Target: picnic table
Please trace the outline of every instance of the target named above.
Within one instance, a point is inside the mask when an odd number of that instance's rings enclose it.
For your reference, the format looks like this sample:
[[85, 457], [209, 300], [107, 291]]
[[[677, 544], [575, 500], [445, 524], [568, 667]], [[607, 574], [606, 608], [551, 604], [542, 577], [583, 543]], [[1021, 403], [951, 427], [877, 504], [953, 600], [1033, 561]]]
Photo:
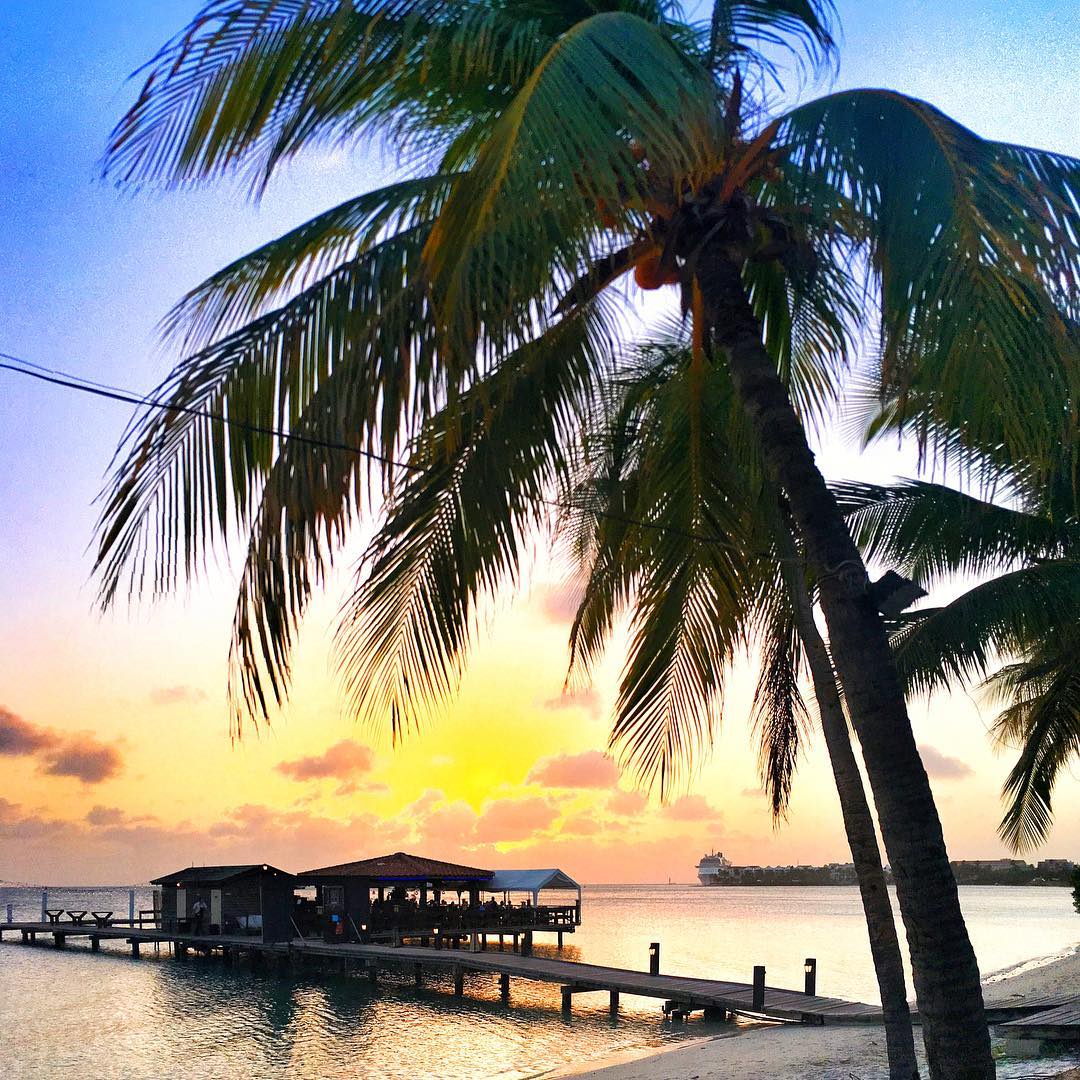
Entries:
[[76, 911], [68, 909], [67, 914], [71, 922], [76, 925], [83, 925], [88, 914], [87, 910]]
[[90, 913], [99, 929], [109, 926], [114, 912], [112, 911], [93, 911]]
[[45, 909], [45, 913], [47, 917], [47, 922], [54, 924], [58, 924], [61, 918], [64, 913], [64, 909]]

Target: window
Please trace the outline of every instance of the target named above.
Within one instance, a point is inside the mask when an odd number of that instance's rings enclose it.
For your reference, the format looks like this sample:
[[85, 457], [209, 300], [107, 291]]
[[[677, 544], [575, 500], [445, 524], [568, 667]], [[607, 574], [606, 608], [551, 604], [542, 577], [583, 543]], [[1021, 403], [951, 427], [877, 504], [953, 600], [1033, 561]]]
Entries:
[[332, 907], [344, 907], [344, 886], [324, 886], [323, 891], [323, 901], [325, 906]]

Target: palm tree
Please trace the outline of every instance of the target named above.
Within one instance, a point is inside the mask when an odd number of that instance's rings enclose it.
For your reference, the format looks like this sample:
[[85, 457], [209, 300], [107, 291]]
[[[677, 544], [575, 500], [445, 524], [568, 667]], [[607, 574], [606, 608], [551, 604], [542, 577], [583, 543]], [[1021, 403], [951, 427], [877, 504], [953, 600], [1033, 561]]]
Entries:
[[1052, 792], [1063, 770], [1080, 755], [1080, 642], [1076, 625], [1080, 607], [1080, 523], [1073, 484], [1071, 454], [1063, 452], [1048, 480], [1033, 484], [1014, 468], [1000, 477], [1002, 497], [973, 495], [943, 484], [905, 480], [890, 485], [838, 484], [836, 491], [867, 557], [886, 559], [930, 586], [960, 575], [985, 579], [947, 604], [905, 616], [892, 635], [899, 670], [913, 691], [928, 693], [981, 678], [991, 700], [1003, 705], [992, 726], [997, 740], [1020, 751], [1002, 792], [1007, 806], [999, 829], [1003, 840], [1019, 852], [1045, 841], [1052, 823]]
[[[787, 44], [813, 70], [835, 54], [825, 0], [758, 0], [717, 4], [710, 26], [690, 25], [664, 0], [225, 0], [212, 4], [152, 61], [141, 93], [110, 141], [106, 171], [120, 182], [182, 185], [245, 171], [258, 190], [289, 157], [311, 146], [381, 139], [397, 150], [407, 179], [333, 209], [218, 273], [181, 303], [168, 325], [188, 354], [158, 390], [174, 407], [135, 421], [103, 505], [98, 564], [104, 603], [125, 591], [165, 592], [198, 569], [210, 546], [235, 525], [250, 536], [232, 641], [235, 716], [263, 715], [286, 695], [294, 628], [374, 480], [400, 485], [395, 459], [407, 451], [418, 507], [401, 540], [429, 546], [394, 604], [368, 608], [362, 580], [352, 605], [366, 614], [344, 633], [343, 664], [362, 713], [389, 714], [395, 733], [452, 688], [469, 642], [477, 597], [514, 575], [522, 536], [539, 518], [599, 369], [620, 334], [612, 286], [631, 269], [642, 288], [677, 280], [695, 330], [695, 373], [724, 362], [771, 475], [787, 501], [817, 587], [836, 667], [867, 768], [908, 936], [930, 1070], [939, 1077], [993, 1075], [976, 962], [963, 921], [935, 807], [860, 554], [817, 467], [782, 377], [785, 342], [795, 336], [832, 386], [862, 314], [875, 309], [888, 387], [903, 390], [916, 372], [939, 388], [938, 413], [977, 434], [1007, 410], [1015, 453], [1037, 455], [1070, 421], [1051, 407], [1075, 375], [1064, 357], [1068, 303], [1079, 262], [1074, 160], [982, 139], [926, 104], [880, 89], [837, 93], [770, 117], [767, 105], [771, 63], [749, 43]], [[509, 476], [469, 439], [483, 428], [513, 447]], [[441, 461], [441, 487], [423, 489], [424, 458]], [[443, 408], [452, 420], [427, 437], [424, 423]], [[365, 678], [369, 658], [379, 659], [379, 677]]]
[[[602, 389], [594, 423], [583, 440], [584, 464], [576, 480], [562, 527], [582, 568], [585, 585], [571, 637], [571, 679], [588, 678], [594, 659], [610, 638], [617, 612], [632, 609], [630, 645], [611, 740], [648, 783], [658, 770], [692, 760], [711, 739], [711, 719], [719, 714], [725, 671], [740, 645], [756, 644], [761, 665], [754, 705], [761, 774], [776, 820], [785, 816], [807, 714], [798, 685], [804, 661], [810, 672], [861, 893], [883, 1009], [891, 1077], [907, 1080], [918, 1075], [902, 958], [874, 827], [830, 658], [816, 624], [802, 555], [793, 539], [783, 503], [768, 478], [739, 409], [725, 367], [711, 364], [704, 384], [695, 383], [690, 346], [677, 336], [640, 347]], [[663, 530], [648, 527], [656, 519], [669, 523]], [[797, 376], [792, 389], [806, 389]]]

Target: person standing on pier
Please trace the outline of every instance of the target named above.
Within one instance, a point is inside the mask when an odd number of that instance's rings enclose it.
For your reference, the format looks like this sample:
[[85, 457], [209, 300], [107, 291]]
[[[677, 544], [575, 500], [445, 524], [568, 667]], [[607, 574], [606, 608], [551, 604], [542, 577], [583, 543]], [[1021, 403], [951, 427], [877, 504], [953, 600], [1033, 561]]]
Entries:
[[192, 916], [194, 923], [194, 929], [195, 933], [201, 935], [204, 929], [203, 925], [207, 909], [207, 903], [199, 897], [192, 906]]

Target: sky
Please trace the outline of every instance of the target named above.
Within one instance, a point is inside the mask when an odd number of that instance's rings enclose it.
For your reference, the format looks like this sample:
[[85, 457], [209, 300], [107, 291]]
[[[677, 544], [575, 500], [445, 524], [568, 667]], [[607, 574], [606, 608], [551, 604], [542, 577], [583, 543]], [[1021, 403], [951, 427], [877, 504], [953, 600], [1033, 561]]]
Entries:
[[[294, 870], [404, 849], [489, 867], [560, 866], [585, 882], [691, 881], [699, 855], [716, 847], [743, 864], [847, 861], [837, 801], [820, 737], [799, 769], [789, 821], [775, 829], [760, 790], [748, 727], [752, 671], [742, 664], [730, 680], [719, 737], [688, 785], [666, 802], [639, 792], [604, 752], [620, 662], [614, 654], [585, 694], [563, 695], [570, 602], [560, 564], [540, 548], [523, 582], [499, 595], [453, 705], [396, 748], [385, 731], [359, 726], [343, 713], [330, 668], [330, 633], [352, 570], [346, 559], [311, 610], [299, 644], [291, 704], [267, 725], [231, 742], [225, 706], [226, 655], [237, 575], [227, 558], [175, 599], [98, 613], [90, 573], [94, 501], [129, 413], [126, 407], [0, 373], [0, 880], [51, 883], [140, 881], [191, 863], [266, 861]], [[100, 181], [98, 165], [108, 131], [135, 94], [127, 77], [196, 12], [199, 4], [182, 0], [0, 0], [0, 351], [142, 392], [155, 385], [176, 358], [159, 347], [156, 324], [178, 297], [221, 265], [338, 201], [377, 185], [396, 163], [371, 152], [308, 157], [293, 164], [256, 207], [230, 184], [170, 195], [120, 192]], [[837, 86], [884, 85], [928, 99], [983, 135], [1080, 155], [1075, 63], [1080, 45], [1076, 3], [1029, 0], [841, 2], [844, 43]], [[970, 688], [910, 706], [953, 858], [998, 857], [999, 787], [1010, 765], [1010, 753], [995, 753], [986, 732], [993, 710]], [[907, 450], [881, 446], [861, 455], [841, 440], [825, 438], [819, 457], [830, 476], [882, 480], [914, 468]], [[1037, 857], [1080, 857], [1080, 786], [1074, 773], [1060, 785], [1055, 831]]]

